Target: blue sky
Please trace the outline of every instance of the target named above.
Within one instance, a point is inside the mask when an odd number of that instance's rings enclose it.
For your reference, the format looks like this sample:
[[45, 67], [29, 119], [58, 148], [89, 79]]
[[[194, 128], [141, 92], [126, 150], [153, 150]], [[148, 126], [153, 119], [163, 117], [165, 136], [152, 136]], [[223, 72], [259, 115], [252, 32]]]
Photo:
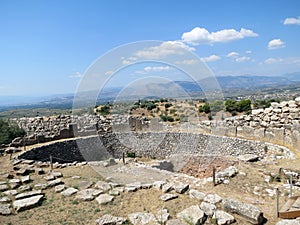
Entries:
[[[130, 42], [146, 40], [177, 41], [188, 47], [202, 59], [216, 75], [278, 75], [300, 71], [300, 1], [296, 0], [260, 1], [253, 0], [245, 1], [198, 1], [159, 1], [155, 0], [147, 1], [113, 0], [91, 1], [29, 1], [0, 0], [0, 95], [15, 95], [32, 96], [74, 92], [84, 73], [94, 60], [112, 49]], [[166, 73], [166, 67], [157, 65], [148, 71]]]

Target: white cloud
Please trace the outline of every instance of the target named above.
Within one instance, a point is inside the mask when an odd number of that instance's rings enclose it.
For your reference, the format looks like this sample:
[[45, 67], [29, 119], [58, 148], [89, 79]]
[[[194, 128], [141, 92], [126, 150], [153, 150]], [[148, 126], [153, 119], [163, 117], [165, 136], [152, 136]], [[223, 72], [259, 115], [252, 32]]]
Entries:
[[69, 76], [69, 78], [82, 78], [83, 76], [84, 75], [79, 72], [77, 72], [74, 74]]
[[228, 57], [233, 58], [237, 58], [239, 55], [239, 53], [233, 51], [233, 52], [228, 53], [227, 56]]
[[151, 71], [155, 72], [168, 71], [172, 68], [168, 66], [156, 66], [150, 67], [152, 66], [148, 66], [143, 69], [147, 72], [153, 72]]
[[147, 48], [147, 49], [136, 52], [135, 55], [136, 57], [143, 58], [159, 59], [170, 55], [183, 54], [188, 50], [189, 51], [194, 51], [195, 49], [187, 45], [180, 41], [167, 41], [162, 43], [158, 46], [155, 46]]
[[238, 31], [234, 29], [226, 29], [214, 32], [210, 32], [204, 28], [197, 27], [192, 30], [188, 32], [183, 33], [182, 36], [182, 40], [187, 43], [195, 45], [198, 45], [202, 43], [209, 43], [224, 42], [228, 42], [241, 39], [248, 37], [255, 37], [259, 35], [257, 34], [251, 30], [246, 29], [242, 28], [240, 29], [242, 30]]
[[239, 57], [234, 60], [237, 62], [244, 62], [250, 60], [250, 57], [242, 56], [244, 57]]
[[253, 52], [251, 50], [247, 50], [245, 53], [247, 54], [251, 54]]
[[193, 65], [198, 63], [199, 61], [200, 60], [190, 59], [185, 59], [187, 60], [179, 61], [174, 62], [179, 65]]
[[265, 64], [272, 64], [276, 63], [283, 62], [283, 59], [279, 58], [269, 58], [265, 60], [264, 63]]
[[300, 16], [297, 18], [286, 18], [284, 21], [284, 25], [300, 25]]
[[270, 41], [269, 41], [268, 45], [268, 49], [271, 50], [282, 48], [283, 48], [285, 47], [285, 43], [279, 39], [274, 39]]
[[209, 62], [216, 61], [221, 59], [221, 57], [216, 55], [209, 55], [211, 56], [201, 58], [202, 61], [205, 62]]

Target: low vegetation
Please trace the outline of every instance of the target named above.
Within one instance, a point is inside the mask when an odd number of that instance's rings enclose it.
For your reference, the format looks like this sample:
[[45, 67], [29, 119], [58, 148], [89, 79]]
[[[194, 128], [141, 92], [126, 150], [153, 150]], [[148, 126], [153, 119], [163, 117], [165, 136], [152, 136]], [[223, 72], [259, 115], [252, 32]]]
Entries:
[[0, 144], [7, 144], [11, 143], [12, 140], [17, 137], [21, 137], [25, 135], [27, 133], [15, 123], [8, 120], [5, 120], [0, 118]]

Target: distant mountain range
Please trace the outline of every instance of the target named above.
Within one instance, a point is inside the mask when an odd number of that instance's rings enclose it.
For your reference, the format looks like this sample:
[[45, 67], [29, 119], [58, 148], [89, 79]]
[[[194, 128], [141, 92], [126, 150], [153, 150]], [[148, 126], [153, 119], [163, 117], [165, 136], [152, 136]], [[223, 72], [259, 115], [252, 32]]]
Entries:
[[[224, 92], [232, 90], [254, 90], [252, 91], [265, 88], [275, 88], [285, 86], [289, 86], [300, 85], [300, 72], [281, 75], [282, 76], [253, 76], [249, 75], [239, 76], [220, 76], [216, 78], [221, 88]], [[201, 95], [202, 91], [198, 84], [196, 82], [184, 81], [174, 81], [176, 82], [162, 83], [154, 83], [143, 85], [123, 91], [122, 94], [125, 99], [127, 95], [136, 98], [142, 98], [148, 96], [171, 97], [177, 97], [183, 92], [196, 95]], [[74, 94], [62, 94], [61, 95], [57, 95], [38, 97], [0, 96], [0, 111], [15, 107], [26, 108], [40, 107], [41, 108], [72, 108]], [[98, 102], [104, 102], [113, 101], [120, 93], [123, 87], [115, 88], [106, 87], [100, 94]], [[206, 78], [198, 82], [203, 89], [214, 91], [210, 87], [214, 78]], [[82, 101], [87, 101], [92, 102], [89, 98], [89, 93], [84, 93]], [[177, 96], [173, 96], [175, 92]]]

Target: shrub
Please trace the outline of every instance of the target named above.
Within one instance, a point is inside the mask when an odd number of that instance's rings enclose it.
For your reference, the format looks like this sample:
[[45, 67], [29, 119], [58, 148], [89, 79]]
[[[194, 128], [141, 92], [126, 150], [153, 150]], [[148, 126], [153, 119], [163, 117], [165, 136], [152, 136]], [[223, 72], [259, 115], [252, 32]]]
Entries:
[[17, 137], [22, 137], [26, 134], [25, 130], [21, 128], [14, 122], [9, 121], [5, 121], [5, 120], [0, 118], [0, 144], [7, 144], [11, 143], [12, 140]]

